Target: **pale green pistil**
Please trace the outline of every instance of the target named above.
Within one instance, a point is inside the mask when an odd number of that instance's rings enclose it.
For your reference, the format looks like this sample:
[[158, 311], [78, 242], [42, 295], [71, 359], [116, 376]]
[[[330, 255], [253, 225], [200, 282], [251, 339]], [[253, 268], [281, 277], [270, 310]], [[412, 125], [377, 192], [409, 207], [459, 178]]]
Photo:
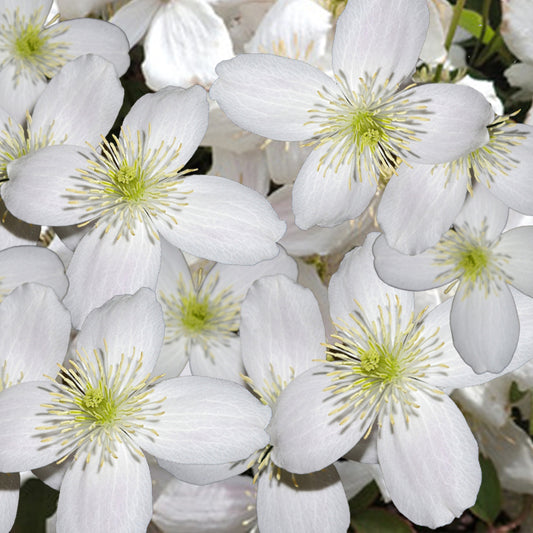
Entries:
[[14, 48], [15, 55], [22, 59], [30, 59], [34, 56], [42, 53], [46, 39], [41, 36], [41, 27], [29, 24], [31, 25], [26, 26], [22, 32], [15, 41]]
[[[369, 347], [366, 351], [361, 351], [359, 355], [360, 367], [356, 370], [360, 373], [369, 377], [375, 378], [385, 383], [391, 383], [402, 377], [402, 366], [400, 360], [385, 347], [381, 345], [375, 345], [371, 343]], [[354, 364], [354, 371], [356, 366]]]
[[364, 110], [357, 110], [351, 117], [350, 125], [353, 142], [359, 147], [360, 151], [366, 147], [374, 148], [385, 136], [383, 130], [374, 116], [371, 112]]
[[78, 400], [82, 413], [80, 417], [86, 420], [91, 420], [98, 425], [102, 425], [113, 424], [117, 418], [118, 407], [106, 385], [99, 384], [98, 388], [88, 388], [85, 392], [84, 396]]
[[111, 177], [121, 195], [126, 201], [133, 202], [138, 202], [144, 199], [146, 188], [146, 184], [141, 167], [136, 161], [133, 165], [128, 165], [127, 163], [123, 163], [120, 167]]
[[209, 300], [205, 298], [199, 301], [193, 293], [189, 297], [183, 300], [183, 306], [182, 323], [185, 328], [186, 329], [193, 333], [198, 333], [205, 329], [206, 324], [213, 318], [213, 314], [210, 309]]
[[458, 268], [463, 270], [463, 274], [464, 278], [469, 280], [474, 281], [480, 277], [487, 266], [489, 262], [488, 252], [485, 248], [479, 247], [474, 247], [463, 252], [462, 256], [458, 263]]

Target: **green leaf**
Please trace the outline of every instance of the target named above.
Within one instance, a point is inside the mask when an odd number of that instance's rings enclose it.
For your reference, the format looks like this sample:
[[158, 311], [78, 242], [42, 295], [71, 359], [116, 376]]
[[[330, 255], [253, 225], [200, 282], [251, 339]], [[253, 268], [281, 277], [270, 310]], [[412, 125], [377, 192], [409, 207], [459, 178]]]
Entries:
[[43, 482], [37, 479], [30, 479], [21, 487], [18, 511], [12, 533], [46, 533], [45, 520], [55, 512], [57, 506], [58, 492], [44, 484]]
[[[470, 33], [475, 37], [479, 39], [481, 35], [481, 31], [483, 26], [483, 19], [482, 15], [474, 11], [467, 9], [462, 10], [458, 25]], [[483, 44], [488, 44], [494, 36], [494, 30], [487, 24], [485, 28], [485, 32], [482, 40]]]
[[518, 384], [514, 381], [513, 381], [510, 388], [509, 393], [509, 398], [511, 403], [516, 403], [522, 399], [527, 393], [529, 391], [523, 391], [519, 388]]
[[413, 533], [414, 529], [403, 519], [399, 516], [382, 509], [367, 509], [352, 519], [351, 525], [357, 533]]
[[349, 501], [350, 513], [352, 517], [357, 515], [369, 507], [379, 496], [380, 492], [378, 487], [376, 483], [373, 481], [368, 484], [356, 495]]
[[491, 460], [480, 455], [480, 462], [482, 473], [482, 482], [475, 505], [470, 509], [476, 516], [487, 523], [492, 524], [500, 513], [502, 502], [502, 496], [500, 483], [498, 477], [497, 472]]

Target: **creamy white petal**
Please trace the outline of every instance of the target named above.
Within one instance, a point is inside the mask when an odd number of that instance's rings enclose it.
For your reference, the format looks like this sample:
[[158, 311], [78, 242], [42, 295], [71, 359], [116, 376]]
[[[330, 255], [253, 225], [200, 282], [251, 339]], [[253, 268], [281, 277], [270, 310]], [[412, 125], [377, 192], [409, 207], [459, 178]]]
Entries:
[[143, 287], [155, 289], [160, 263], [160, 245], [142, 224], [138, 224], [135, 235], [128, 234], [117, 240], [109, 233], [97, 228], [85, 235], [78, 245], [67, 270], [70, 286], [64, 302], [71, 312], [74, 327], [79, 328], [90, 311], [100, 306], [115, 295], [132, 293]]
[[367, 80], [375, 75], [377, 86], [389, 83], [391, 87], [399, 84], [413, 72], [425, 39], [429, 23], [429, 14], [426, 0], [402, 0], [391, 2], [387, 0], [372, 0], [361, 2], [348, 2], [338, 21], [333, 46], [333, 68], [336, 73], [346, 75], [350, 87], [357, 91], [360, 79]]
[[481, 93], [469, 87], [453, 84], [427, 84], [413, 88], [410, 100], [422, 102], [426, 107], [422, 114], [427, 120], [416, 131], [419, 141], [411, 144], [410, 149], [409, 163], [437, 164], [454, 160], [480, 147], [488, 141], [488, 134], [486, 126], [492, 121], [494, 114], [490, 105]]
[[[234, 462], [218, 464], [182, 464], [160, 459], [158, 460], [158, 464], [178, 479], [184, 482], [196, 485], [207, 485], [232, 478], [249, 469], [250, 458], [238, 462]], [[253, 478], [248, 478], [251, 484]]]
[[527, 0], [507, 0], [501, 4], [502, 10], [502, 16], [501, 35], [509, 49], [520, 59], [529, 63], [533, 62], [533, 42], [531, 38], [531, 23], [533, 20], [533, 4]]
[[377, 219], [390, 246], [405, 254], [419, 253], [436, 244], [444, 233], [449, 229], [464, 204], [467, 190], [467, 176], [462, 174], [447, 181], [446, 169], [444, 165], [434, 166], [414, 164], [410, 167], [404, 164], [398, 169], [397, 174], [392, 176], [384, 192], [377, 211]]
[[162, 396], [166, 398], [162, 404], [163, 414], [148, 425], [157, 432], [157, 436], [138, 435], [137, 442], [140, 447], [156, 457], [180, 463], [203, 464], [217, 464], [244, 459], [268, 443], [268, 436], [264, 429], [270, 420], [270, 409], [262, 404], [243, 387], [232, 382], [206, 377], [191, 376], [171, 379], [160, 382], [154, 386], [154, 396]]
[[46, 131], [53, 123], [52, 130], [55, 142], [66, 142], [73, 145], [83, 145], [87, 143], [95, 146], [99, 144], [102, 135], [106, 135], [113, 124], [121, 107], [124, 91], [112, 64], [98, 56], [86, 55], [67, 63], [51, 81], [36, 103], [32, 116], [31, 130], [35, 135], [39, 130]]
[[57, 33], [50, 37], [50, 42], [68, 43], [68, 54], [71, 59], [87, 54], [96, 54], [111, 62], [120, 77], [127, 71], [130, 63], [129, 52], [129, 44], [126, 36], [122, 30], [116, 26], [107, 22], [90, 18], [82, 18], [59, 23], [54, 26]]
[[55, 292], [58, 298], [62, 299], [68, 289], [68, 282], [63, 264], [59, 257], [49, 249], [33, 246], [17, 246], [0, 251], [0, 270], [1, 274], [0, 285], [1, 292], [5, 294], [22, 283], [33, 282], [51, 287]]
[[41, 439], [45, 437], [43, 432], [35, 429], [50, 422], [50, 417], [41, 405], [50, 402], [50, 393], [43, 387], [49, 385], [43, 381], [28, 381], [4, 389], [0, 394], [0, 425], [10, 430], [0, 432], [0, 472], [21, 472], [44, 466], [60, 459], [63, 453], [59, 445], [53, 444], [42, 444]]
[[216, 69], [219, 76], [211, 88], [210, 95], [234, 123], [245, 129], [271, 139], [286, 141], [300, 141], [312, 137], [317, 129], [316, 125], [308, 123], [310, 116], [310, 111], [320, 99], [316, 93], [324, 87], [335, 93], [337, 88], [333, 80], [316, 68], [302, 61], [266, 54], [242, 54], [230, 60], [221, 62]]
[[178, 377], [182, 372], [189, 361], [189, 354], [187, 350], [188, 343], [188, 339], [184, 337], [176, 338], [178, 339], [163, 343], [160, 353], [153, 371], [153, 375], [162, 375], [166, 378]]
[[187, 197], [187, 205], [177, 214], [178, 226], [170, 228], [156, 220], [157, 228], [161, 235], [171, 243], [184, 251], [200, 257], [216, 261], [234, 264], [254, 264], [260, 261], [274, 257], [278, 252], [277, 242], [285, 231], [285, 224], [281, 222], [265, 198], [258, 193], [233, 181], [218, 177], [198, 175], [184, 178], [183, 189], [192, 191]]
[[284, 389], [278, 399], [269, 430], [273, 447], [271, 457], [275, 464], [291, 472], [300, 473], [314, 472], [328, 466], [348, 452], [366, 433], [373, 420], [374, 412], [363, 416], [366, 407], [360, 406], [350, 411], [350, 421], [342, 425], [338, 423], [345, 417], [346, 412], [331, 414], [334, 410], [345, 403], [350, 395], [356, 392], [357, 388], [350, 389], [347, 393], [334, 395], [332, 392], [323, 390], [332, 385], [332, 377], [326, 374], [337, 369], [332, 366], [318, 365], [299, 376]]
[[387, 423], [381, 428], [378, 443], [378, 454], [385, 481], [393, 502], [401, 513], [417, 524], [435, 528], [447, 524], [475, 503], [481, 480], [477, 444], [461, 412], [447, 396], [435, 396], [420, 392], [413, 392], [413, 398], [418, 405], [407, 423], [401, 414], [395, 417], [395, 425]]
[[16, 160], [8, 165], [8, 175], [10, 179], [3, 185], [1, 191], [3, 199], [9, 211], [22, 220], [34, 224], [54, 226], [55, 225], [69, 225], [79, 223], [86, 212], [85, 206], [70, 204], [74, 195], [66, 191], [76, 184], [77, 169], [86, 167], [90, 152], [86, 149], [78, 146], [64, 145], [57, 145], [44, 148], [28, 156]]
[[197, 344], [192, 344], [189, 360], [192, 375], [211, 377], [228, 380], [244, 385], [241, 375], [245, 372], [241, 354], [241, 343], [239, 337], [233, 336], [221, 342], [213, 342], [209, 347], [209, 353], [201, 346]]
[[[162, 311], [153, 291], [146, 288], [142, 288], [132, 295], [119, 295], [109, 300], [102, 306], [93, 310], [84, 321], [81, 330], [75, 340], [75, 348], [82, 354], [91, 354], [95, 348], [105, 352], [107, 365], [119, 365], [122, 357], [138, 359], [142, 352], [142, 369], [135, 367], [135, 372], [139, 379], [151, 372], [159, 355], [164, 336], [164, 324]], [[122, 378], [125, 383], [128, 377], [124, 372]]]
[[197, 486], [175, 480], [170, 481], [154, 504], [153, 522], [166, 533], [182, 531], [189, 533], [205, 533], [206, 523], [206, 517], [208, 517], [209, 526], [218, 533], [247, 533], [249, 529], [245, 522], [254, 516], [255, 492], [251, 477], [239, 476], [220, 483], [213, 484], [208, 486]]
[[383, 281], [395, 287], [413, 291], [425, 290], [444, 285], [457, 276], [452, 272], [446, 277], [441, 277], [444, 273], [450, 270], [448, 266], [443, 266], [435, 261], [435, 251], [431, 248], [417, 255], [405, 255], [388, 246], [384, 236], [382, 234], [373, 245], [373, 253], [375, 258], [374, 265], [379, 276]]
[[327, 226], [334, 226], [360, 215], [368, 206], [375, 193], [377, 185], [373, 180], [363, 178], [361, 181], [355, 178], [353, 163], [344, 162], [339, 165], [323, 165], [321, 160], [331, 149], [327, 143], [315, 148], [308, 157], [299, 172], [293, 187], [293, 207], [296, 225], [305, 230], [314, 225]]
[[455, 221], [455, 226], [468, 226], [473, 229], [481, 230], [483, 227], [484, 235], [490, 242], [499, 237], [507, 222], [509, 208], [497, 198], [485, 187], [477, 185], [473, 189], [473, 194], [468, 195], [463, 208]]
[[0, 361], [5, 364], [3, 375], [7, 374], [12, 385], [20, 381], [44, 380], [44, 375], [54, 376], [58, 370], [57, 365], [62, 362], [66, 354], [70, 338], [70, 315], [58, 299], [52, 289], [34, 283], [21, 285], [0, 303], [0, 320], [3, 326], [3, 333], [0, 337]]
[[12, 215], [6, 208], [2, 199], [0, 197], [0, 212], [4, 214], [0, 221], [0, 251], [14, 246], [31, 245], [35, 245], [39, 238], [41, 227], [40, 225], [32, 225], [22, 221]]
[[98, 459], [94, 457], [86, 463], [84, 455], [73, 461], [62, 482], [57, 509], [57, 531], [75, 531], [81, 533], [91, 533], [95, 531], [111, 531], [119, 533], [140, 533], [145, 532], [152, 514], [151, 481], [150, 472], [145, 458], [134, 454], [125, 446], [117, 446], [117, 457], [105, 462], [100, 466]]
[[294, 483], [290, 473], [283, 471], [279, 480], [274, 476], [269, 476], [267, 472], [259, 477], [257, 495], [257, 505], [258, 525], [261, 532], [276, 533], [285, 533], [289, 531], [296, 533], [305, 533], [311, 531], [334, 533], [345, 533], [349, 525], [350, 519], [350, 513], [345, 493], [338, 474], [333, 465], [312, 474], [294, 476]]
[[253, 380], [256, 387], [269, 389], [273, 381], [287, 383], [316, 364], [314, 360], [325, 359], [324, 341], [325, 337], [324, 328], [318, 304], [312, 292], [302, 287], [283, 275], [265, 277], [255, 282], [248, 292], [241, 309], [241, 319], [240, 334], [242, 346], [242, 355], [247, 374]]
[[133, 0], [116, 11], [109, 21], [119, 27], [126, 34], [131, 48], [140, 41], [146, 32], [156, 12], [162, 4], [160, 0]]
[[193, 155], [206, 132], [208, 120], [207, 92], [201, 86], [195, 86], [187, 90], [176, 87], [167, 87], [153, 94], [143, 95], [133, 106], [124, 120], [123, 129], [135, 136], [137, 131], [144, 132], [145, 140], [144, 147], [148, 150], [155, 152], [163, 147], [161, 157], [157, 159], [161, 166], [165, 166], [165, 172], [170, 173], [181, 169]]
[[506, 275], [510, 277], [510, 283], [515, 287], [529, 296], [533, 297], [533, 276], [531, 275], [533, 271], [533, 226], [521, 226], [504, 233], [494, 248], [494, 253], [503, 254], [507, 259], [504, 268]]
[[517, 346], [520, 327], [514, 299], [508, 287], [504, 283], [499, 289], [493, 285], [488, 290], [477, 285], [470, 289], [462, 282], [454, 297], [450, 318], [454, 345], [465, 361], [478, 373], [488, 372], [499, 373], [509, 364]]
[[26, 112], [31, 112], [38, 98], [46, 88], [47, 82], [44, 78], [31, 77], [23, 71], [20, 76], [16, 76], [15, 66], [11, 64], [3, 66], [0, 70], [0, 100], [4, 108], [9, 110], [10, 115], [17, 123], [23, 123], [26, 118]]
[[329, 291], [330, 313], [333, 322], [354, 325], [349, 315], [356, 310], [363, 311], [369, 323], [378, 319], [380, 313], [379, 306], [384, 309], [393, 304], [398, 299], [402, 308], [401, 322], [406, 325], [413, 308], [413, 297], [411, 293], [391, 287], [381, 280], [374, 268], [374, 257], [372, 253], [372, 248], [378, 233], [372, 233], [367, 236], [362, 247], [357, 248], [346, 254], [337, 271], [330, 280]]
[[278, 184], [293, 183], [301, 168], [312, 149], [310, 146], [300, 146], [300, 144], [295, 142], [294, 143], [274, 141], [266, 145], [265, 152], [269, 175], [273, 182]]
[[225, 24], [208, 3], [200, 0], [181, 0], [177, 2], [164, 2], [154, 16], [144, 40], [145, 59], [141, 67], [148, 86], [153, 90], [157, 90], [168, 85], [189, 86], [196, 83], [208, 86], [216, 78], [215, 67], [220, 61], [233, 57], [232, 42]]

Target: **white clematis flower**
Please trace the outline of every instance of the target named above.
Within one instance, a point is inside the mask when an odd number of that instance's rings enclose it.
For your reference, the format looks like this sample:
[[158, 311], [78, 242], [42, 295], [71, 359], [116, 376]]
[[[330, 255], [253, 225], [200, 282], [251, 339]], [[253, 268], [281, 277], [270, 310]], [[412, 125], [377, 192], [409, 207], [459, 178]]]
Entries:
[[487, 138], [485, 126], [493, 118], [490, 106], [477, 92], [467, 87], [439, 84], [402, 88], [413, 71], [427, 32], [428, 13], [426, 0], [364, 0], [348, 2], [337, 24], [332, 54], [334, 79], [305, 62], [263, 54], [244, 54], [217, 66], [219, 76], [209, 92], [227, 115], [240, 127], [275, 140], [292, 141], [308, 140], [315, 147], [301, 169], [294, 186], [293, 199], [296, 222], [304, 230], [316, 224], [330, 226], [358, 216], [368, 205], [375, 193], [381, 174], [394, 173], [401, 161], [435, 163], [452, 160], [480, 146]]
[[11, 430], [0, 435], [0, 470], [11, 472], [32, 469], [71, 458], [61, 483], [57, 515], [57, 532], [113, 531], [127, 533], [144, 532], [152, 515], [151, 478], [144, 451], [157, 458], [178, 460], [183, 463], [213, 464], [244, 459], [256, 449], [269, 443], [264, 429], [270, 418], [270, 411], [241, 386], [227, 381], [195, 377], [176, 378], [162, 381], [151, 374], [163, 340], [164, 324], [161, 309], [152, 290], [142, 289], [133, 295], [116, 297], [88, 316], [75, 342], [75, 355], [61, 370], [58, 380], [26, 382], [9, 388], [0, 394], [0, 421]]
[[192, 274], [180, 251], [162, 240], [162, 264], [158, 279], [157, 294], [163, 309], [165, 320], [165, 341], [156, 368], [168, 377], [178, 376], [189, 361], [192, 374], [216, 377], [242, 383], [241, 375], [244, 371], [242, 360], [239, 334], [241, 305], [249, 288], [255, 280], [268, 275], [285, 274], [295, 281], [298, 271], [295, 261], [282, 249], [274, 259], [260, 262], [255, 265], [247, 266], [216, 264], [206, 273], [201, 269]]
[[240, 264], [253, 264], [278, 254], [276, 242], [285, 231], [285, 224], [279, 220], [267, 201], [256, 192], [229, 180], [207, 176], [184, 176], [180, 171], [195, 151], [206, 130], [208, 107], [205, 90], [197, 86], [187, 90], [170, 87], [153, 94], [146, 95], [135, 104], [125, 118], [120, 136], [111, 142], [104, 141], [99, 148], [90, 149], [72, 145], [49, 146], [30, 156], [13, 162], [7, 167], [11, 178], [2, 188], [2, 195], [9, 210], [16, 216], [30, 223], [54, 226], [97, 223], [81, 240], [68, 267], [70, 286], [65, 301], [72, 313], [75, 327], [79, 327], [90, 310], [102, 304], [113, 295], [131, 293], [143, 286], [155, 288], [160, 264], [160, 235], [175, 246], [195, 255], [218, 261]]
[[46, 25], [46, 20], [52, 5], [52, 0], [25, 0], [21, 2], [2, 0], [0, 6], [2, 17], [0, 24], [0, 100], [16, 121], [22, 122], [27, 111], [31, 111], [35, 102], [46, 86], [48, 80], [52, 78], [67, 62], [87, 53], [97, 54], [112, 62], [119, 76], [125, 73], [129, 65], [128, 44], [126, 37], [119, 28], [106, 22], [92, 19], [81, 19]]
[[[481, 479], [476, 442], [462, 414], [446, 394], [449, 390], [490, 380], [494, 375], [477, 375], [463, 361], [453, 347], [449, 325], [450, 301], [440, 305], [427, 314], [413, 315], [413, 294], [388, 287], [378, 277], [373, 266], [372, 246], [376, 237], [375, 233], [368, 237], [363, 247], [347, 254], [330, 283], [330, 309], [338, 330], [328, 351], [328, 361], [301, 374], [281, 392], [269, 429], [272, 446], [272, 459], [277, 465], [297, 473], [313, 472], [323, 468], [349, 452], [356, 444], [368, 438], [382, 470], [384, 483], [395, 506], [413, 522], [433, 528], [446, 524], [475, 502]], [[522, 334], [513, 364], [518, 366], [531, 357], [533, 305], [520, 299], [520, 306], [526, 307], [529, 322]]]
[[465, 361], [477, 372], [499, 372], [509, 364], [517, 345], [520, 325], [511, 285], [533, 298], [533, 286], [530, 275], [533, 269], [533, 226], [524, 226], [502, 233], [507, 220], [508, 208], [481, 186], [477, 186], [453, 226], [435, 246], [418, 255], [405, 255], [389, 247], [382, 235], [374, 245], [375, 267], [380, 277], [387, 283], [399, 288], [416, 291], [430, 289], [458, 281], [457, 291], [454, 297], [450, 317], [454, 345]]

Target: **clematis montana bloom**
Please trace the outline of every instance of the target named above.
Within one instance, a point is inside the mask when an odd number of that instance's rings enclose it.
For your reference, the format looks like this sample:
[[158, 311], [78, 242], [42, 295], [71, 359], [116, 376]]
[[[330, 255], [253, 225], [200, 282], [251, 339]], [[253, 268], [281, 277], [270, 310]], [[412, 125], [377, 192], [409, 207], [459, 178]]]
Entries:
[[452, 160], [480, 146], [489, 137], [485, 127], [494, 116], [490, 106], [481, 95], [471, 88], [448, 84], [433, 84], [404, 87], [414, 69], [426, 36], [429, 15], [426, 0], [349, 0], [337, 23], [332, 53], [333, 79], [306, 62], [265, 54], [245, 54], [219, 64], [217, 70], [219, 77], [212, 86], [210, 93], [230, 119], [242, 128], [275, 140], [290, 141], [307, 141], [315, 147], [299, 171], [293, 190], [293, 205], [297, 224], [304, 230], [314, 225], [332, 226], [356, 217], [369, 205], [382, 175], [390, 176], [403, 161], [435, 164]]
[[9, 181], [2, 188], [2, 196], [8, 208], [15, 216], [30, 223], [53, 226], [96, 224], [83, 238], [76, 249], [68, 268], [70, 287], [65, 302], [72, 314], [74, 326], [79, 327], [88, 313], [114, 295], [134, 292], [141, 287], [155, 288], [161, 257], [160, 235], [176, 247], [192, 254], [216, 261], [250, 265], [278, 254], [276, 242], [284, 233], [285, 227], [266, 200], [256, 192], [230, 180], [209, 176], [184, 176], [180, 171], [195, 151], [207, 128], [208, 107], [205, 89], [196, 86], [188, 90], [172, 87], [142, 97], [132, 108], [124, 120], [120, 136], [109, 142], [104, 140], [98, 150], [72, 145], [50, 146], [8, 165]]

